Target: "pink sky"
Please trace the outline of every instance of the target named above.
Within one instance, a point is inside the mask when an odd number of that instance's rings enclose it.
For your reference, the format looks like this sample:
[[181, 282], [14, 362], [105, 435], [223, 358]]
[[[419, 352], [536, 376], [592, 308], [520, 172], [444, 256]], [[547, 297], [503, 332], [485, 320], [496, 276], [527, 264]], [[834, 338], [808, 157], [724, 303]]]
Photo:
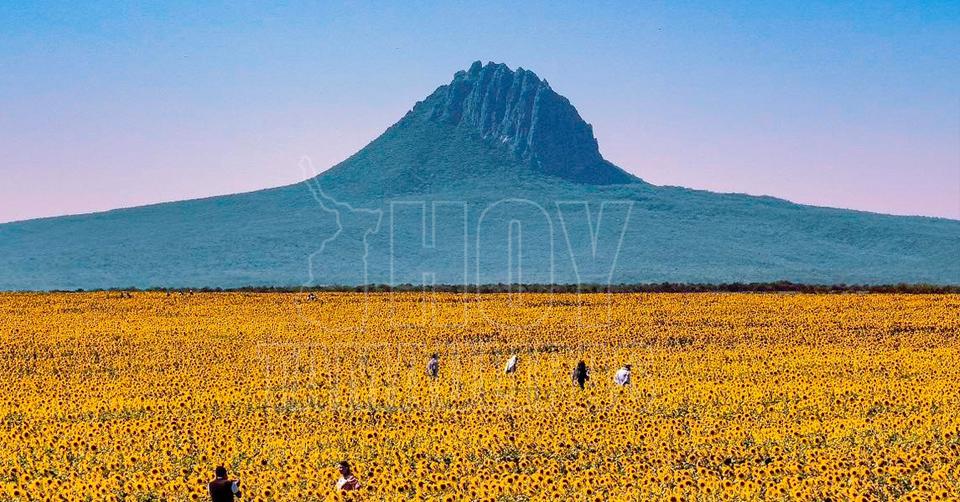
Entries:
[[771, 195], [803, 203], [889, 213], [960, 218], [960, 51], [960, 7], [946, 2], [906, 2], [874, 7], [734, 4], [710, 10], [673, 6], [598, 6], [585, 11], [576, 3], [514, 5], [389, 7], [340, 6], [260, 8], [227, 4], [106, 7], [10, 3], [0, 9], [0, 152], [0, 222], [84, 212], [252, 190], [301, 181], [297, 159], [308, 154], [317, 166], [331, 166], [363, 147], [426, 95], [478, 58], [533, 69], [573, 103], [594, 129], [606, 158], [649, 182], [721, 191]]

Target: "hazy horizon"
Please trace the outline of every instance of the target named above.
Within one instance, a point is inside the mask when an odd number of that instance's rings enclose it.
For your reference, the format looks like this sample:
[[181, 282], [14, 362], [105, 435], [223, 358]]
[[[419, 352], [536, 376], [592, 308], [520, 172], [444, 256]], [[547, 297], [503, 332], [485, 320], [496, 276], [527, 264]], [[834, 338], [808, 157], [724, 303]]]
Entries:
[[148, 7], [129, 4], [9, 3], [0, 6], [0, 67], [0, 170], [7, 182], [0, 184], [0, 222], [82, 213], [257, 190], [302, 181], [297, 159], [308, 154], [318, 168], [330, 167], [362, 148], [433, 90], [476, 59], [531, 69], [574, 104], [595, 131], [603, 157], [652, 184], [777, 197], [800, 203], [886, 213], [960, 218], [960, 6], [949, 1], [849, 6], [732, 3], [705, 9], [662, 5], [632, 6], [562, 4], [407, 7], [323, 6], [313, 7], [193, 6], [187, 2]]

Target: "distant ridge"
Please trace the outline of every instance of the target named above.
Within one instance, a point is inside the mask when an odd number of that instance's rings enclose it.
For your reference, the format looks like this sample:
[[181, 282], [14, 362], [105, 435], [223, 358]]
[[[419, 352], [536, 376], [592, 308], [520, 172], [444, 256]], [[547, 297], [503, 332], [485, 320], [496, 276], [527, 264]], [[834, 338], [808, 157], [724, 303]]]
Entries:
[[109, 292], [222, 293], [240, 292], [253, 293], [351, 292], [356, 293], [428, 292], [469, 294], [538, 293], [622, 294], [637, 293], [775, 293], [830, 294], [960, 294], [960, 286], [945, 286], [922, 284], [888, 284], [866, 285], [828, 284], [802, 284], [786, 282], [769, 283], [735, 283], [713, 284], [672, 283], [614, 284], [494, 284], [468, 285], [434, 285], [426, 289], [420, 284], [401, 284], [397, 285], [373, 284], [351, 286], [335, 285], [304, 287], [283, 287], [191, 288], [154, 288], [150, 289], [118, 288], [91, 290], [59, 290], [54, 292], [64, 293]]
[[242, 194], [0, 225], [0, 290], [56, 290], [130, 288], [361, 287], [366, 284], [444, 284], [448, 285], [521, 284], [706, 284], [765, 283], [885, 285], [902, 283], [941, 286], [960, 285], [960, 220], [894, 216], [794, 204], [784, 200], [650, 185], [602, 159], [592, 130], [573, 106], [531, 71], [478, 62], [438, 88], [359, 152], [305, 183]]

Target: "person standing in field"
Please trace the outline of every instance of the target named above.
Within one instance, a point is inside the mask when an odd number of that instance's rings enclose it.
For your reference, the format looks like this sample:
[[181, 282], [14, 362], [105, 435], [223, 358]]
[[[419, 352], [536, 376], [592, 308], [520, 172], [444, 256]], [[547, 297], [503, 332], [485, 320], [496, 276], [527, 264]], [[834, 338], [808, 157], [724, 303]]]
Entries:
[[208, 484], [208, 490], [212, 502], [230, 502], [241, 496], [239, 485], [240, 481], [227, 478], [227, 472], [226, 468], [222, 466], [218, 466], [215, 470], [215, 479]]
[[575, 385], [579, 386], [580, 390], [584, 388], [585, 384], [589, 379], [589, 370], [586, 364], [583, 360], [580, 360], [575, 367], [572, 374], [572, 380]]
[[614, 382], [619, 386], [625, 386], [630, 385], [631, 379], [631, 373], [632, 365], [626, 364], [617, 371], [614, 377]]
[[514, 353], [508, 360], [505, 365], [504, 370], [505, 374], [511, 374], [515, 372], [517, 368], [518, 362], [518, 355]]
[[439, 373], [439, 356], [436, 352], [430, 358], [427, 364], [427, 374], [432, 378], [437, 378]]
[[338, 469], [341, 475], [340, 479], [337, 481], [336, 488], [339, 491], [353, 491], [360, 488], [360, 483], [352, 471], [351, 467], [347, 461], [342, 461], [338, 463]]

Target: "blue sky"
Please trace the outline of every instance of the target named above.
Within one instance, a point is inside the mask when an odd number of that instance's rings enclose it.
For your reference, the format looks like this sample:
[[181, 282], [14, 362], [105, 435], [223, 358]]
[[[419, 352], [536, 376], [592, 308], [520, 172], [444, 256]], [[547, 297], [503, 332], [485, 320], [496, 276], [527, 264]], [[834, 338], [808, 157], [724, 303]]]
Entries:
[[476, 59], [532, 69], [571, 100], [594, 129], [606, 158], [653, 183], [778, 196], [800, 202], [900, 214], [925, 214], [960, 219], [960, 2], [628, 2], [345, 3], [265, 5], [241, 2], [86, 3], [6, 1], [0, 9], [0, 221], [82, 212], [257, 189], [300, 181], [297, 159], [308, 154], [318, 166], [331, 166], [365, 145], [426, 95]]

